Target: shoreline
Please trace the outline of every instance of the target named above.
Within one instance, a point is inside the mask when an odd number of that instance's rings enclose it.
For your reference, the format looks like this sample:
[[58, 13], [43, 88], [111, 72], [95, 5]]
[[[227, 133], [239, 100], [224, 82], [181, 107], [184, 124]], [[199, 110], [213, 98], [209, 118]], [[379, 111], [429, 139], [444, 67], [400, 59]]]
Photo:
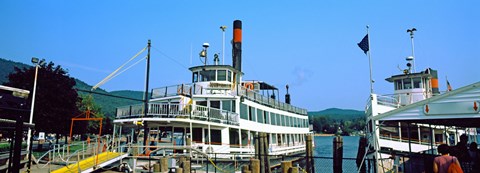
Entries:
[[335, 134], [325, 134], [315, 133], [312, 135], [317, 136], [335, 136]]

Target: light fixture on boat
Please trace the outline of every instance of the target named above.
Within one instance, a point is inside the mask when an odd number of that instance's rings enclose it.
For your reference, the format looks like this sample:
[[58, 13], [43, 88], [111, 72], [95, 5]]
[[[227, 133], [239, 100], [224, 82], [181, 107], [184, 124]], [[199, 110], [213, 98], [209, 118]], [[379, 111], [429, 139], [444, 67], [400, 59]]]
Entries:
[[207, 63], [207, 48], [209, 47], [209, 43], [203, 43], [203, 45], [201, 45], [205, 48], [200, 52], [199, 56], [205, 58], [205, 61], [203, 62], [205, 66]]

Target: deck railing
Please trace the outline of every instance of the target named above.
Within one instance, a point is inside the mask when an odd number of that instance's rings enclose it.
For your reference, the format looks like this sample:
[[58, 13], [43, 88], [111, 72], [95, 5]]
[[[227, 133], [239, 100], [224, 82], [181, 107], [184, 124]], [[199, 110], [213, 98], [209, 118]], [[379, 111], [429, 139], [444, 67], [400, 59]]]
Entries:
[[144, 104], [139, 104], [135, 105], [125, 106], [117, 108], [117, 113], [116, 117], [117, 119], [146, 117], [147, 118], [155, 117], [162, 118], [186, 118], [219, 123], [223, 124], [238, 125], [239, 123], [239, 114], [232, 112], [214, 108], [204, 107], [206, 106], [183, 104], [154, 103], [149, 103], [148, 108], [148, 112], [145, 117]]
[[290, 105], [280, 101], [261, 94], [249, 89], [244, 87], [239, 84], [236, 90], [225, 89], [221, 89], [203, 88], [202, 86], [195, 84], [180, 84], [182, 85], [165, 86], [167, 87], [156, 88], [152, 90], [152, 99], [159, 98], [170, 97], [174, 96], [183, 95], [187, 96], [198, 95], [232, 95], [241, 96], [258, 103], [286, 111], [287, 111], [304, 115], [307, 115], [307, 110]]

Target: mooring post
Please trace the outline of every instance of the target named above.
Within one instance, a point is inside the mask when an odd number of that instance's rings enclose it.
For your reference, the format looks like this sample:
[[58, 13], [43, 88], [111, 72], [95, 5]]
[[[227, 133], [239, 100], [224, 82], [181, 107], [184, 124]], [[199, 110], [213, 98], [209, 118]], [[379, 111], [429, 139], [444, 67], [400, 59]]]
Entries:
[[312, 164], [313, 156], [312, 157], [313, 150], [312, 139], [312, 135], [307, 135], [306, 138], [306, 166], [307, 172], [313, 172], [313, 168]]
[[242, 169], [242, 173], [248, 173], [246, 172], [250, 173], [251, 172], [249, 168], [249, 165], [243, 165], [241, 171]]
[[290, 170], [289, 173], [299, 173], [299, 171], [298, 167], [292, 167], [288, 170]]
[[162, 157], [164, 158], [160, 158], [160, 170], [161, 172], [165, 172], [168, 171], [168, 158], [166, 157]]
[[290, 168], [291, 166], [292, 168], [292, 162], [290, 161], [282, 161], [281, 164], [282, 169], [282, 173], [288, 173]]
[[271, 167], [269, 155], [269, 135], [265, 133], [264, 138], [264, 161], [265, 159], [264, 163], [264, 167], [265, 169], [264, 168], [265, 173], [271, 173], [272, 171], [271, 172]]
[[[259, 163], [259, 168], [262, 167], [260, 168], [265, 168], [265, 152], [264, 148], [265, 136], [266, 134], [262, 132], [260, 133], [259, 134], [259, 158], [258, 158], [260, 162]], [[259, 173], [265, 173], [265, 169], [261, 169]]]
[[190, 161], [186, 160], [185, 162], [184, 160], [181, 164], [181, 168], [183, 168], [183, 171], [186, 173], [190, 173], [191, 171], [191, 165]]
[[336, 136], [333, 140], [333, 167], [334, 173], [342, 173], [342, 169], [343, 153], [343, 138], [340, 136]]
[[154, 173], [155, 172], [160, 172], [161, 171], [160, 168], [160, 163], [155, 163], [153, 166]]
[[358, 149], [356, 161], [357, 167], [360, 170], [359, 173], [366, 173], [366, 158], [364, 158], [366, 153], [366, 148], [368, 144], [367, 143], [367, 138], [365, 137], [361, 137], [359, 141], [359, 147]]
[[256, 159], [251, 159], [250, 162], [250, 167], [251, 173], [260, 173], [260, 160]]

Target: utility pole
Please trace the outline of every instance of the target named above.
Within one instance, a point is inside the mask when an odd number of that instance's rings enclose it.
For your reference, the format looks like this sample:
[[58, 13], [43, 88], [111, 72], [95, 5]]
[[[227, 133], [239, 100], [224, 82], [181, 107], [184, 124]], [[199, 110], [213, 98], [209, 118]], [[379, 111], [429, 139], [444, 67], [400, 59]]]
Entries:
[[[147, 56], [146, 79], [144, 101], [144, 117], [147, 117], [148, 113], [148, 105], [149, 97], [148, 99], [149, 83], [149, 79], [150, 61], [150, 56], [151, 40], [148, 40], [148, 46], [147, 44], [148, 51]], [[149, 136], [149, 132], [148, 123], [146, 122], [145, 121], [143, 125], [144, 127], [144, 140], [143, 142], [144, 146], [147, 146], [147, 140]]]

